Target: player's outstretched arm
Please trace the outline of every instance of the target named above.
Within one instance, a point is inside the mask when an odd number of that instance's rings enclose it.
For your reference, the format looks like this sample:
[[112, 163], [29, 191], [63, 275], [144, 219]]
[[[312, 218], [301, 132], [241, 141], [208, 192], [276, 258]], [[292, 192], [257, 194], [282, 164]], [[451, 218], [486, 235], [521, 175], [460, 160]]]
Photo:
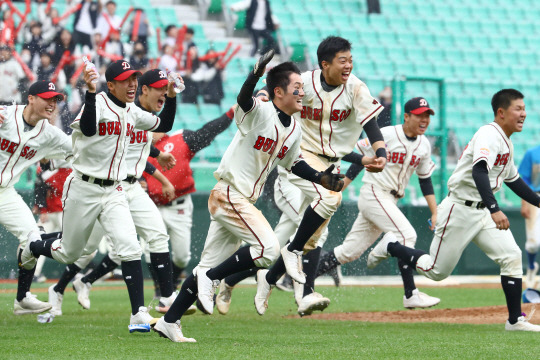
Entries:
[[253, 71], [249, 73], [249, 74], [240, 91], [237, 97], [237, 102], [238, 104], [244, 112], [248, 112], [253, 106], [254, 101], [252, 96], [259, 78], [264, 75], [266, 66], [270, 62], [273, 57], [275, 52], [272, 48], [271, 50], [261, 56], [255, 65]]
[[329, 190], [337, 192], [341, 191], [344, 185], [343, 178], [346, 176], [342, 174], [336, 174], [332, 173], [336, 165], [332, 165], [323, 172], [318, 172], [302, 160], [296, 163], [291, 169], [294, 174], [309, 181], [319, 184]]
[[210, 145], [217, 135], [218, 135], [228, 128], [234, 117], [234, 110], [237, 105], [233, 105], [226, 113], [215, 119], [207, 123], [201, 128], [195, 131], [188, 130], [184, 130], [183, 135], [184, 140], [192, 152], [195, 153]]
[[511, 182], [505, 182], [506, 185], [517, 195], [522, 199], [527, 202], [533, 205], [533, 206], [540, 207], [540, 196], [535, 193], [520, 176], [517, 179]]
[[85, 100], [84, 109], [80, 119], [80, 127], [81, 131], [85, 136], [90, 137], [97, 133], [96, 104], [96, 84], [91, 81], [97, 76], [95, 69], [86, 69], [86, 66], [83, 70], [84, 80], [88, 89], [85, 95]]
[[176, 93], [174, 90], [174, 81], [169, 80], [168, 85], [166, 98], [164, 106], [160, 114], [159, 113], [160, 122], [159, 126], [153, 131], [156, 132], [167, 132], [171, 130], [173, 126], [176, 113], [176, 105], [177, 107], [176, 98]]

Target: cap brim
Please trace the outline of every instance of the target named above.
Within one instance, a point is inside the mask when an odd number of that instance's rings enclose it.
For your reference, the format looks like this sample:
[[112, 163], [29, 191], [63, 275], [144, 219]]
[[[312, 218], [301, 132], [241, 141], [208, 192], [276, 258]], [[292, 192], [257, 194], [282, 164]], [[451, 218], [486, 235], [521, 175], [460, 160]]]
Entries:
[[142, 75], [142, 73], [140, 71], [136, 70], [128, 70], [115, 77], [114, 80], [121, 81], [125, 80], [131, 76], [132, 74], [137, 73], [138, 75]]
[[168, 80], [166, 79], [161, 79], [149, 85], [150, 87], [157, 88], [161, 88], [168, 85]]
[[52, 91], [47, 91], [49, 92], [46, 92], [38, 94], [36, 95], [44, 99], [49, 99], [55, 97], [57, 97], [58, 101], [60, 101], [64, 100], [64, 95], [60, 93]]
[[431, 109], [428, 107], [422, 107], [409, 111], [412, 113], [416, 115], [417, 115], [421, 114], [425, 112], [429, 112], [431, 116], [432, 115], [435, 115], [435, 112]]

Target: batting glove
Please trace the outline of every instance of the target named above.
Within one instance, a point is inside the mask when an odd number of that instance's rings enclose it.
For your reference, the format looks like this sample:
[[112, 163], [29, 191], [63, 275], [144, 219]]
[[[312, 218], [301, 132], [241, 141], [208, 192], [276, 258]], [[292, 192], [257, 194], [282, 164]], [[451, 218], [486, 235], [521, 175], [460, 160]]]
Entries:
[[343, 174], [336, 174], [332, 173], [335, 167], [333, 164], [325, 170], [321, 175], [320, 180], [320, 184], [327, 189], [333, 191], [337, 192], [341, 191], [344, 185], [344, 181], [342, 179], [346, 176]]
[[261, 56], [255, 65], [253, 70], [253, 74], [258, 77], [262, 77], [264, 75], [266, 66], [272, 59], [275, 53], [274, 49], [271, 49], [271, 50]]

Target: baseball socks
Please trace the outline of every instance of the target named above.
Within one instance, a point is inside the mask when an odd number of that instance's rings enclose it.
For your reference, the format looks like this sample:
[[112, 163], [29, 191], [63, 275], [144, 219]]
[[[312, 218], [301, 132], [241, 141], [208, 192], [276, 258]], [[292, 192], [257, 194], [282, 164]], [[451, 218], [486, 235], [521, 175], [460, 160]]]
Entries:
[[426, 252], [422, 250], [407, 247], [403, 245], [396, 241], [397, 242], [392, 242], [388, 244], [387, 249], [388, 253], [392, 256], [402, 260], [404, 264], [410, 265], [413, 269], [416, 269], [416, 263], [420, 257], [426, 254]]
[[151, 275], [153, 281], [154, 287], [154, 297], [158, 298], [161, 297], [161, 291], [160, 293], [159, 283], [158, 279], [157, 274], [152, 264], [153, 263], [148, 262], [147, 265]]
[[209, 279], [214, 280], [220, 280], [238, 272], [239, 272], [253, 268], [256, 266], [253, 260], [251, 255], [249, 246], [246, 246], [239, 249], [232, 255], [227, 259], [217, 266], [207, 271], [206, 275]]
[[292, 252], [293, 250], [302, 251], [304, 246], [311, 237], [324, 222], [326, 219], [323, 218], [314, 211], [311, 206], [308, 206], [306, 210], [293, 240], [289, 245], [287, 249]]
[[143, 282], [142, 267], [141, 260], [135, 260], [131, 261], [122, 261], [122, 272], [128, 291], [132, 309], [133, 316], [139, 312], [139, 307], [144, 306], [144, 291]]
[[164, 316], [164, 321], [168, 323], [174, 323], [182, 317], [187, 310], [197, 299], [198, 288], [197, 287], [197, 282], [193, 274], [190, 274], [183, 283], [179, 294], [167, 312]]
[[26, 294], [30, 289], [35, 270], [35, 267], [29, 270], [19, 267], [19, 276], [17, 286], [17, 294], [16, 299], [20, 302], [25, 298]]
[[233, 287], [241, 281], [251, 276], [255, 276], [259, 268], [255, 267], [253, 267], [253, 268], [239, 272], [238, 272], [223, 279], [226, 285], [230, 286], [228, 287]]
[[71, 265], [67, 265], [58, 282], [55, 286], [54, 289], [55, 292], [62, 294], [64, 293], [65, 289], [69, 283], [75, 276], [75, 275], [81, 271], [81, 268], [74, 264], [69, 264]]
[[306, 275], [306, 281], [304, 285], [304, 291], [303, 295], [304, 297], [314, 292], [314, 284], [316, 276], [319, 263], [320, 256], [322, 248], [318, 247], [303, 256], [303, 270]]
[[92, 284], [99, 279], [110, 272], [117, 268], [119, 265], [114, 262], [107, 254], [97, 266], [88, 274], [81, 278], [82, 283], [88, 283]]
[[159, 286], [161, 297], [170, 297], [174, 290], [173, 287], [171, 263], [169, 251], [164, 253], [150, 253], [151, 266], [156, 275]]
[[398, 259], [398, 265], [401, 275], [404, 286], [405, 296], [408, 300], [413, 294], [413, 292], [416, 288], [413, 275], [413, 267], [405, 263], [402, 259]]
[[528, 269], [533, 270], [534, 270], [535, 264], [534, 266], [537, 253], [532, 253], [527, 251], [526, 254], [527, 252], [528, 265]]
[[522, 316], [521, 309], [522, 279], [505, 276], [501, 276], [501, 282], [504, 293], [506, 299], [509, 316], [508, 320], [510, 324], [515, 324], [520, 316]]
[[177, 288], [181, 281], [180, 278], [181, 275], [184, 270], [184, 268], [179, 267], [173, 263], [172, 266], [172, 276], [173, 284], [174, 288]]
[[334, 252], [334, 249], [331, 250], [327, 252], [323, 250], [320, 257], [318, 269], [315, 277], [318, 277], [322, 275], [342, 264], [337, 260], [337, 259]]

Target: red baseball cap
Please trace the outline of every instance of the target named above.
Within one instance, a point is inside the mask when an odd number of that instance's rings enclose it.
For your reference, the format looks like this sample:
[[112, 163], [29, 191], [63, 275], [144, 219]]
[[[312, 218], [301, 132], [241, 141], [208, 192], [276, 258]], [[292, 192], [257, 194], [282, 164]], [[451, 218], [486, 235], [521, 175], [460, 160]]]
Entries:
[[162, 70], [158, 69], [153, 69], [145, 72], [139, 79], [139, 84], [141, 87], [144, 85], [155, 88], [161, 88], [168, 85], [168, 80], [166, 72]]
[[107, 68], [105, 73], [106, 81], [112, 81], [114, 80], [121, 81], [125, 80], [135, 73], [139, 75], [143, 75], [139, 70], [134, 70], [127, 60], [121, 59], [122, 60], [117, 60], [110, 63]]
[[64, 99], [64, 95], [62, 93], [56, 92], [55, 83], [45, 80], [41, 80], [34, 83], [30, 86], [29, 91], [29, 95], [38, 96], [44, 99], [48, 99], [56, 97], [58, 101], [62, 101]]
[[435, 115], [435, 111], [430, 108], [428, 103], [426, 99], [422, 97], [416, 97], [411, 99], [405, 104], [404, 109], [405, 113], [411, 113], [417, 115], [421, 114], [425, 112], [429, 112], [430, 115]]

